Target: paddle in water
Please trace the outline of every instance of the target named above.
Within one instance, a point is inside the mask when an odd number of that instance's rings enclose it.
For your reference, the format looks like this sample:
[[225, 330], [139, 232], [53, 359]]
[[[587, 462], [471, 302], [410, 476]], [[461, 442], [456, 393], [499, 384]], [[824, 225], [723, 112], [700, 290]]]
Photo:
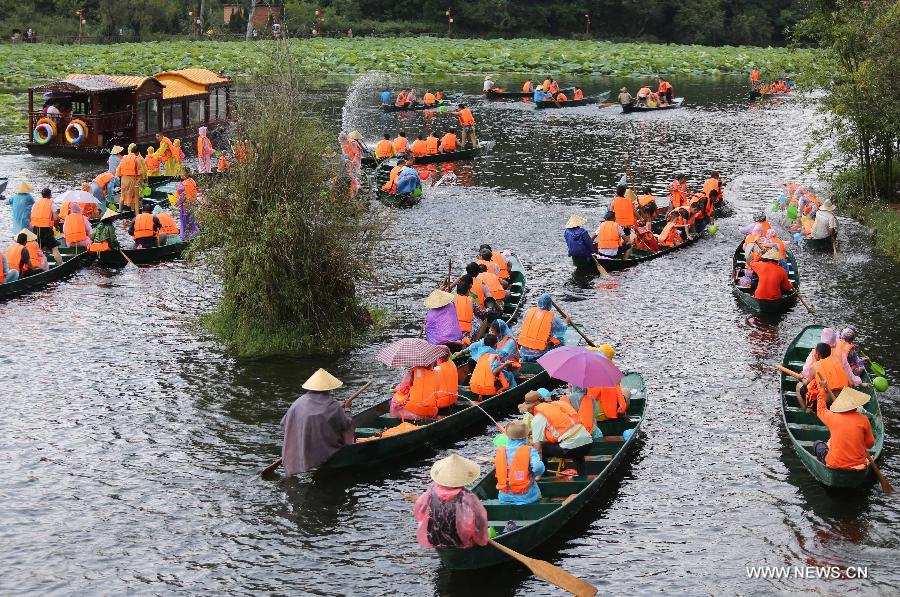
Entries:
[[[369, 380], [349, 398], [343, 402], [343, 408], [350, 408], [354, 399], [357, 397], [373, 383], [373, 380]], [[283, 462], [283, 458], [279, 458], [261, 471], [260, 476], [266, 476], [274, 472]]]
[[568, 319], [571, 323], [570, 324], [577, 333], [592, 347], [597, 347], [581, 330], [575, 323], [570, 321], [570, 319], [555, 302], [556, 301], [551, 301], [552, 306], [557, 310], [564, 319]]
[[578, 597], [592, 597], [597, 594], [598, 589], [586, 581], [548, 562], [526, 556], [507, 547], [489, 538], [489, 544], [514, 559], [522, 563], [530, 569], [534, 575]]
[[120, 249], [119, 251], [120, 253], [127, 262], [126, 269], [137, 269], [137, 267], [135, 263], [129, 258], [125, 252]]

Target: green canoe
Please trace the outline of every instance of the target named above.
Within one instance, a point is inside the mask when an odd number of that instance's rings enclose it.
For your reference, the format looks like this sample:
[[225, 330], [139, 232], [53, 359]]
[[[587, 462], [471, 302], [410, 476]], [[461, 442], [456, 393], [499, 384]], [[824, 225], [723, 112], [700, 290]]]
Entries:
[[399, 194], [392, 194], [382, 190], [382, 186], [388, 181], [391, 169], [398, 164], [398, 158], [388, 158], [379, 162], [370, 180], [374, 180], [374, 183], [370, 182], [375, 198], [385, 205], [390, 207], [401, 208], [411, 207], [419, 204], [423, 196], [422, 192], [415, 194], [411, 193]]
[[[784, 424], [794, 449], [807, 470], [821, 483], [830, 487], [852, 488], [861, 485], [867, 476], [868, 470], [859, 471], [828, 468], [817, 459], [812, 447], [816, 441], [827, 441], [830, 433], [814, 413], [808, 413], [798, 405], [796, 398], [796, 379], [781, 372], [781, 407]], [[784, 367], [800, 373], [807, 357], [819, 341], [824, 326], [812, 325], [804, 328], [800, 333], [789, 345], [785, 353], [782, 363]], [[884, 440], [884, 426], [877, 393], [873, 388], [856, 388], [870, 395], [871, 399], [864, 407], [871, 424], [875, 441], [874, 448], [870, 451], [877, 460], [881, 452]], [[862, 376], [863, 382], [871, 382], [870, 376], [865, 371]]]
[[[384, 430], [400, 424], [401, 420], [390, 415], [391, 398], [381, 402], [353, 416], [356, 438], [377, 438], [358, 442], [343, 447], [319, 468], [338, 468], [368, 466], [398, 457], [421, 448], [427, 443], [457, 438], [467, 429], [481, 427], [489, 421], [483, 413], [461, 397], [457, 404], [441, 410], [435, 420], [418, 424], [418, 429], [387, 437], [378, 437]], [[518, 386], [479, 402], [480, 407], [495, 417], [504, 415], [514, 410], [527, 392], [549, 384], [550, 380], [543, 368], [535, 363], [524, 363], [517, 376]], [[522, 265], [514, 254], [508, 260], [510, 275], [510, 297], [504, 304], [503, 319], [511, 326], [518, 317], [525, 302], [525, 276]], [[477, 401], [477, 396], [466, 390], [461, 390], [460, 395]]]
[[794, 255], [790, 250], [786, 250], [786, 255], [789, 268], [788, 277], [794, 288], [792, 292], [782, 295], [781, 299], [769, 300], [756, 299], [749, 288], [736, 286], [734, 282], [734, 273], [739, 269], [743, 269], [745, 264], [743, 241], [738, 244], [733, 257], [732, 282], [734, 294], [745, 307], [757, 313], [766, 314], [779, 314], [787, 311], [796, 304], [799, 292], [799, 285], [800, 279], [798, 267]]
[[80, 252], [76, 255], [71, 254], [63, 256], [63, 263], [58, 266], [52, 256], [48, 256], [49, 269], [33, 275], [25, 277], [13, 282], [5, 283], [0, 283], [0, 301], [38, 290], [52, 283], [63, 279], [69, 276], [92, 260], [95, 254], [79, 248]]
[[833, 244], [832, 237], [817, 238], [803, 238], [803, 244], [804, 248], [814, 251], [830, 252], [833, 251]]
[[[602, 257], [598, 260], [605, 270], [610, 271], [619, 271], [655, 259], [696, 243], [700, 239], [702, 235], [698, 234], [692, 238], [688, 239], [681, 244], [671, 247], [666, 247], [656, 252], [639, 249], [633, 249], [631, 257], [627, 259], [623, 258], [608, 258]], [[579, 273], [599, 273], [593, 260], [589, 260], [584, 258], [572, 257], [572, 261]]]
[[[632, 397], [627, 413], [627, 418], [599, 423], [604, 438], [595, 441], [586, 463], [587, 476], [571, 478], [559, 477], [549, 472], [538, 482], [542, 497], [539, 502], [527, 505], [501, 505], [497, 499], [496, 479], [493, 468], [473, 488], [474, 493], [480, 498], [487, 511], [490, 526], [500, 533], [509, 521], [514, 521], [519, 528], [498, 536], [495, 541], [523, 554], [532, 551], [560, 530], [563, 525], [587, 505], [618, 466], [623, 463], [636, 440], [644, 416], [646, 399], [644, 382], [641, 375], [632, 373], [622, 378], [622, 387], [631, 389]], [[465, 549], [438, 549], [438, 554], [444, 566], [452, 571], [484, 568], [507, 561], [509, 556], [490, 546]], [[634, 433], [626, 440], [621, 435], [629, 428]]]

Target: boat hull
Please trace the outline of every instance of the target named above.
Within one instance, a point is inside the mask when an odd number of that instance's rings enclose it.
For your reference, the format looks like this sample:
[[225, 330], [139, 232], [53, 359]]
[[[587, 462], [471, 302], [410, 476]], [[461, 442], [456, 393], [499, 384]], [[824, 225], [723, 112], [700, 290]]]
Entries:
[[[414, 165], [437, 163], [455, 161], [471, 160], [480, 155], [484, 148], [484, 143], [479, 143], [478, 148], [470, 148], [452, 152], [446, 152], [415, 157], [413, 160]], [[374, 156], [367, 156], [361, 160], [362, 166], [371, 167], [375, 167], [378, 163]]]
[[[800, 275], [796, 259], [791, 251], [787, 249], [786, 254], [789, 267], [788, 277], [794, 289], [791, 293], [783, 295], [780, 299], [768, 300], [763, 300], [755, 298], [749, 288], [733, 286], [733, 293], [738, 299], [741, 304], [750, 310], [760, 314], [783, 314], [796, 305], [799, 294]], [[733, 273], [744, 267], [745, 263], [743, 241], [738, 244], [733, 257]]]
[[[628, 259], [617, 259], [600, 258], [599, 261], [605, 270], [610, 271], [620, 271], [674, 252], [695, 243], [700, 239], [701, 235], [698, 235], [693, 238], [688, 240], [677, 246], [666, 248], [656, 252], [646, 252], [635, 249], [633, 255], [638, 255]], [[572, 257], [572, 261], [579, 272], [588, 273], [598, 273], [595, 262], [590, 260]]]
[[[52, 283], [70, 276], [93, 259], [93, 254], [83, 250], [79, 254], [64, 256], [64, 261], [62, 265], [55, 266], [44, 272], [23, 278], [13, 282], [0, 284], [0, 301], [8, 299], [41, 289]], [[51, 263], [54, 258], [50, 257]]]
[[831, 237], [825, 237], [821, 238], [803, 238], [803, 244], [804, 248], [814, 251], [825, 252], [829, 252], [833, 251], [833, 242]]
[[676, 98], [672, 104], [666, 106], [653, 108], [644, 106], [639, 106], [627, 104], [622, 104], [622, 109], [623, 113], [652, 112], [681, 108], [685, 99], [681, 96], [680, 98]]

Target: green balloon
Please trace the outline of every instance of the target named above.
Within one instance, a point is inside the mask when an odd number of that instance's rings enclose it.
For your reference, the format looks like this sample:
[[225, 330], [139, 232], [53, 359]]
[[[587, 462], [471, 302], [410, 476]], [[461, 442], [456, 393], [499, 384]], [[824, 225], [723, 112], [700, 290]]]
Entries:
[[718, 231], [719, 229], [717, 225], [716, 224], [712, 224], [708, 229], [711, 234], [715, 235]]
[[889, 388], [889, 384], [886, 378], [880, 376], [873, 379], [873, 384], [874, 388], [879, 392], [884, 392]]
[[414, 197], [421, 197], [423, 193], [422, 189], [421, 187], [417, 187], [412, 193], [413, 198]]
[[144, 197], [149, 197], [151, 194], [151, 189], [148, 187], [143, 187], [141, 191], [141, 195]]
[[789, 219], [795, 219], [798, 215], [798, 209], [796, 205], [790, 205], [787, 209], [787, 215]]
[[507, 446], [508, 442], [508, 437], [504, 434], [497, 434], [493, 439], [493, 445], [496, 447], [503, 447]]
[[489, 538], [492, 539], [496, 538], [499, 534], [496, 528], [494, 527], [489, 527]]

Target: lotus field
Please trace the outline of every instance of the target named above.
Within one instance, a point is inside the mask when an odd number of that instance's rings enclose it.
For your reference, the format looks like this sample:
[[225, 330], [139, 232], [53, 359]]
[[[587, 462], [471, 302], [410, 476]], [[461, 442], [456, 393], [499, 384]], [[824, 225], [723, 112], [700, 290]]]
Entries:
[[[461, 40], [421, 37], [406, 39], [364, 38], [291, 40], [299, 70], [312, 74], [351, 75], [374, 71], [415, 74], [516, 73], [566, 75], [717, 75], [749, 72], [751, 65], [757, 65], [763, 73], [798, 73], [821, 54], [817, 51], [781, 48], [717, 47], [559, 40]], [[272, 42], [215, 42], [167, 41], [132, 44], [98, 45], [3, 44], [0, 48], [0, 128], [8, 130], [20, 127], [24, 117], [24, 101], [22, 93], [28, 86], [76, 72], [95, 74], [148, 74], [164, 70], [201, 66], [233, 76], [249, 75], [266, 68]]]

